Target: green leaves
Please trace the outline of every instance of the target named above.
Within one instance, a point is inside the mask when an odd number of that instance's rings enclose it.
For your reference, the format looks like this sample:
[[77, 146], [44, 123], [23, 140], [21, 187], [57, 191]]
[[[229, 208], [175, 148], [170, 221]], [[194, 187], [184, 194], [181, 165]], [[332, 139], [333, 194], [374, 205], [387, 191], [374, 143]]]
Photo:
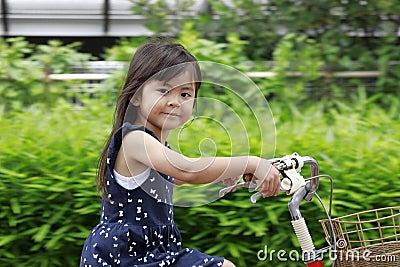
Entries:
[[[365, 101], [360, 98], [354, 104], [342, 103], [340, 109], [325, 113], [323, 107], [317, 105], [287, 116], [281, 115], [277, 123], [277, 148], [276, 157], [296, 151], [303, 155], [311, 155], [320, 162], [321, 173], [331, 175], [334, 180], [333, 216], [335, 217], [375, 208], [398, 205], [400, 185], [399, 173], [400, 129], [399, 117], [395, 113], [384, 110], [372, 101]], [[290, 251], [294, 249], [301, 250], [291, 227], [286, 203], [290, 197], [282, 195], [261, 200], [255, 205], [248, 204], [250, 193], [246, 190], [240, 190], [206, 206], [189, 208], [175, 208], [176, 221], [183, 234], [184, 245], [198, 248], [217, 255], [223, 255], [240, 266], [266, 266], [266, 262], [257, 260], [257, 252], [266, 246], [270, 249]], [[302, 204], [302, 212], [309, 226], [313, 239], [318, 247], [326, 246], [325, 237], [318, 220], [326, 217], [317, 200]], [[322, 178], [319, 193], [327, 205], [329, 196], [329, 181]], [[277, 261], [271, 262], [276, 266], [302, 266], [299, 262], [281, 262]], [[395, 104], [388, 109], [398, 111], [399, 106]], [[196, 138], [195, 133], [191, 139]]]
[[14, 214], [18, 214], [21, 213], [21, 206], [19, 204], [17, 199], [16, 198], [12, 198], [11, 197], [10, 202], [11, 209]]
[[15, 111], [20, 111], [28, 106], [35, 105], [43, 105], [47, 108], [52, 106], [57, 103], [58, 98], [61, 96], [65, 97], [68, 82], [50, 82], [48, 75], [52, 73], [57, 73], [68, 72], [73, 64], [82, 64], [93, 58], [90, 54], [78, 53], [79, 43], [73, 43], [66, 45], [59, 41], [51, 40], [45, 45], [36, 45], [31, 44], [21, 37], [4, 39], [0, 38], [0, 113], [9, 113]]
[[[6, 193], [0, 194], [0, 264], [7, 266], [75, 266], [84, 240], [91, 229], [98, 221], [100, 202], [95, 186], [97, 160], [111, 122], [112, 111], [93, 101], [83, 109], [78, 111], [64, 103], [47, 112], [33, 107], [27, 112], [0, 117], [0, 147], [0, 191]], [[305, 109], [299, 109], [288, 116], [284, 113], [277, 113], [277, 157], [296, 151], [303, 155], [311, 155], [318, 159], [321, 166], [321, 173], [331, 174], [335, 184], [333, 214], [339, 216], [372, 208], [398, 205], [400, 182], [400, 141], [399, 104], [395, 101], [385, 110], [361, 94], [354, 103], [340, 103], [339, 108], [325, 113], [322, 104]], [[183, 245], [232, 259], [238, 266], [265, 266], [266, 262], [257, 260], [257, 252], [265, 248], [290, 250], [299, 248], [291, 227], [287, 206], [288, 196], [282, 195], [261, 200], [255, 206], [249, 203], [250, 191], [238, 190], [208, 205], [189, 208], [175, 207], [175, 219], [183, 235]], [[303, 214], [307, 219], [314, 240], [318, 246], [325, 246], [325, 238], [318, 220], [324, 218], [324, 213], [315, 200], [302, 205]], [[186, 130], [182, 149], [195, 155], [199, 153], [189, 144], [208, 128], [206, 124], [195, 128], [190, 127]], [[216, 132], [211, 136], [218, 141], [218, 153], [222, 154], [231, 151], [230, 142], [224, 142], [225, 134]], [[327, 202], [329, 181], [322, 179], [319, 192], [322, 198]], [[300, 266], [295, 262], [272, 262], [276, 266]], [[251, 137], [251, 146], [257, 146], [258, 137]]]
[[2, 193], [0, 199], [0, 266], [75, 266], [79, 258], [83, 240], [98, 220], [98, 214], [100, 207], [100, 199], [97, 193], [95, 184], [97, 159], [105, 139], [105, 130], [110, 123], [112, 111], [106, 110], [100, 105], [94, 104], [90, 107], [76, 112], [70, 106], [60, 105], [51, 110], [31, 109], [29, 113], [14, 113], [9, 116], [0, 116], [0, 145], [2, 153], [0, 153], [0, 189]]
[[[335, 183], [333, 215], [340, 216], [373, 208], [398, 205], [400, 185], [400, 105], [398, 85], [399, 65], [393, 64], [400, 56], [398, 46], [369, 49], [379, 56], [378, 61], [352, 39], [329, 32], [323, 33], [319, 42], [300, 33], [290, 34], [283, 38], [268, 30], [272, 18], [256, 16], [260, 9], [251, 1], [233, 1], [242, 8], [249, 6], [247, 12], [237, 17], [233, 9], [226, 10], [219, 0], [211, 5], [221, 13], [221, 23], [232, 23], [250, 17], [246, 25], [235, 26], [235, 33], [227, 33], [223, 42], [204, 37], [198, 31], [198, 24], [191, 22], [184, 24], [179, 38], [199, 60], [211, 60], [231, 65], [244, 71], [257, 63], [248, 62], [248, 54], [257, 60], [262, 57], [275, 55], [275, 70], [280, 73], [275, 79], [257, 81], [258, 87], [270, 98], [277, 129], [276, 157], [296, 152], [318, 158], [322, 172], [332, 176]], [[0, 266], [76, 266], [84, 240], [93, 226], [98, 222], [100, 202], [95, 186], [97, 160], [111, 124], [112, 111], [108, 105], [116, 96], [116, 88], [120, 88], [125, 75], [123, 71], [117, 73], [103, 84], [99, 98], [86, 100], [83, 96], [84, 108], [78, 110], [65, 101], [67, 83], [46, 83], [45, 72], [65, 72], [71, 63], [84, 62], [90, 58], [75, 52], [79, 44], [64, 47], [57, 41], [35, 47], [21, 38], [0, 39], [0, 126]], [[250, 193], [246, 190], [240, 190], [205, 206], [175, 209], [175, 219], [182, 232], [184, 246], [194, 247], [208, 253], [227, 257], [240, 266], [300, 266], [300, 262], [265, 262], [257, 259], [257, 253], [267, 245], [271, 249], [288, 251], [299, 247], [291, 227], [287, 206], [288, 197], [283, 195], [259, 201], [256, 205], [249, 205]], [[233, 147], [225, 131], [211, 131], [204, 119], [183, 131], [179, 146], [188, 156], [199, 156], [204, 151], [212, 150], [214, 144], [205, 142], [198, 148], [192, 146], [198, 138], [212, 136], [216, 144], [215, 155], [227, 155], [247, 148], [246, 144], [237, 140]], [[358, 79], [350, 80], [355, 90], [328, 78], [323, 80], [318, 92], [310, 90], [309, 84], [317, 79], [322, 64], [330, 61], [328, 68], [347, 67], [352, 70], [365, 69], [376, 64], [384, 75], [378, 78], [377, 87], [369, 89]], [[246, 119], [245, 128], [251, 131], [248, 137], [251, 154], [260, 154], [260, 134], [251, 128], [256, 118], [241, 108], [243, 103], [219, 88], [202, 88], [202, 94], [231, 104], [237, 114]], [[323, 212], [315, 200], [302, 206], [314, 240], [319, 247], [325, 246], [325, 238], [318, 220], [324, 218]], [[107, 51], [109, 60], [129, 60], [141, 39], [123, 40], [117, 46]], [[286, 24], [297, 23], [292, 6], [287, 10], [281, 8], [288, 1], [272, 1], [286, 20]], [[296, 26], [302, 29], [319, 27], [317, 18], [311, 17]], [[324, 201], [328, 199], [328, 181], [322, 179], [319, 192]], [[284, 74], [289, 71], [297, 71], [304, 75], [298, 79], [287, 79]], [[360, 10], [359, 2], [349, 3], [348, 14], [355, 14]], [[389, 2], [381, 1], [372, 5], [395, 10], [398, 5], [391, 6]], [[317, 10], [328, 2], [322, 1], [317, 6], [314, 2], [301, 8]], [[212, 108], [212, 115], [219, 119], [224, 119], [224, 110]], [[331, 45], [332, 38], [340, 39], [340, 46]], [[356, 54], [345, 54], [352, 45]], [[336, 23], [328, 16], [325, 20], [329, 25]], [[147, 1], [134, 1], [146, 8]], [[52, 103], [44, 109], [42, 102]], [[379, 39], [390, 44], [392, 39]], [[198, 194], [194, 198], [202, 199], [204, 195]], [[244, 42], [242, 33], [248, 37]], [[274, 45], [281, 40], [276, 50]], [[161, 4], [153, 8], [164, 8]], [[235, 77], [222, 77], [228, 80]]]

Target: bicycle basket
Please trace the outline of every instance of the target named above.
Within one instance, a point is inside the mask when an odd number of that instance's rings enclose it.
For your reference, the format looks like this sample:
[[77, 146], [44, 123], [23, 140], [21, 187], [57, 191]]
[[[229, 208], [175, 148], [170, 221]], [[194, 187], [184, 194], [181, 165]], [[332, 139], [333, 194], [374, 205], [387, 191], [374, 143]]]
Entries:
[[[331, 220], [336, 236], [336, 254], [334, 255], [336, 266], [341, 267], [373, 267], [377, 266], [386, 267], [396, 267], [400, 266], [400, 206], [370, 210], [352, 214], [336, 218]], [[320, 220], [328, 242], [331, 243], [331, 227], [328, 219]]]

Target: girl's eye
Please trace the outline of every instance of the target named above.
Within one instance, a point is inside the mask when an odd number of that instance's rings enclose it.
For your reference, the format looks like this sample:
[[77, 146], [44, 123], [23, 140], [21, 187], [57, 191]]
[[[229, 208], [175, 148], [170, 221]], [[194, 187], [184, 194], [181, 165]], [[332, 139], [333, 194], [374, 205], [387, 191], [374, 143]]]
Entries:
[[167, 89], [161, 88], [160, 90], [159, 88], [160, 93], [165, 94], [167, 94], [169, 91]]
[[191, 94], [187, 93], [182, 93], [181, 96], [184, 97], [191, 97]]

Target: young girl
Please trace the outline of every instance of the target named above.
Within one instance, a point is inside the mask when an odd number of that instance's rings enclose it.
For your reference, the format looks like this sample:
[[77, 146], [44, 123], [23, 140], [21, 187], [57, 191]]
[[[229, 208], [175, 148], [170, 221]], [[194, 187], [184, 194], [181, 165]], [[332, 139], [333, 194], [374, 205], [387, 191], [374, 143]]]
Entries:
[[138, 49], [131, 62], [123, 89], [118, 99], [113, 129], [101, 157], [98, 175], [98, 189], [103, 193], [102, 210], [100, 222], [89, 235], [83, 247], [80, 266], [124, 266], [128, 267], [141, 266], [151, 267], [166, 266], [182, 266], [235, 267], [233, 263], [221, 257], [207, 255], [192, 248], [181, 249], [181, 237], [173, 219], [172, 193], [174, 184], [179, 185], [183, 183], [202, 184], [226, 180], [244, 175], [257, 180], [264, 197], [278, 194], [280, 185], [279, 173], [267, 160], [254, 156], [189, 158], [170, 149], [166, 141], [169, 131], [185, 123], [190, 118], [201, 82], [201, 73], [196, 59], [179, 44], [155, 42], [149, 42]]

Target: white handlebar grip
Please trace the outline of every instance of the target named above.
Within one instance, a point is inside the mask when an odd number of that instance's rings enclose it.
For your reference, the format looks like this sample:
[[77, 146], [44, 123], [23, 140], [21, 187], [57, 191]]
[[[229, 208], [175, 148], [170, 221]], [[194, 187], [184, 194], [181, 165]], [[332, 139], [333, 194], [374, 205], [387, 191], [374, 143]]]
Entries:
[[292, 222], [293, 227], [301, 247], [303, 251], [311, 251], [315, 250], [315, 247], [312, 240], [311, 236], [309, 232], [305, 221], [303, 217], [301, 219], [293, 221]]
[[292, 187], [292, 183], [290, 179], [288, 178], [283, 178], [281, 182], [281, 189], [284, 191], [290, 191], [290, 190]]

